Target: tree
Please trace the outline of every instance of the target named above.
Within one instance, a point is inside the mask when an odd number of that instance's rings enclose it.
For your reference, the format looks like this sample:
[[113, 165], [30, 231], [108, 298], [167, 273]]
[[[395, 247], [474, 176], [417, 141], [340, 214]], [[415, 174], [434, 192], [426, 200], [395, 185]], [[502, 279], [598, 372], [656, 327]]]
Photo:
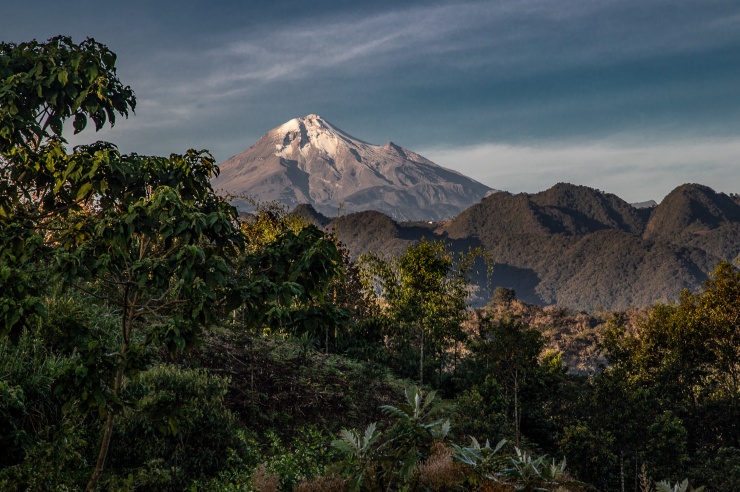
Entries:
[[465, 319], [468, 275], [473, 259], [482, 253], [477, 251], [456, 255], [448, 251], [445, 243], [423, 240], [410, 246], [399, 258], [389, 261], [372, 254], [361, 256], [360, 263], [369, 275], [368, 288], [376, 290], [384, 305], [383, 317], [390, 328], [388, 334], [394, 342], [400, 342], [401, 349], [415, 338], [418, 355], [418, 377], [420, 385], [424, 381], [426, 362], [430, 355], [437, 361], [440, 368], [446, 357], [446, 351], [465, 338], [460, 324]]
[[621, 325], [616, 326], [606, 334], [605, 347], [613, 362], [642, 380], [656, 385], [666, 397], [679, 398], [687, 400], [695, 398], [719, 398], [736, 395], [740, 389], [740, 301], [740, 274], [729, 262], [722, 262], [706, 281], [702, 292], [693, 294], [688, 291], [683, 292], [678, 305], [657, 305], [635, 332], [629, 332]]
[[509, 306], [516, 298], [516, 293], [513, 288], [501, 287], [496, 287], [494, 290], [493, 296], [491, 301], [491, 305], [496, 306]]
[[241, 230], [245, 237], [245, 250], [239, 257], [237, 274], [240, 287], [240, 301], [242, 313], [250, 313], [248, 328], [252, 330], [268, 330], [299, 336], [303, 335], [324, 340], [325, 349], [328, 354], [330, 338], [337, 339], [341, 327], [345, 326], [349, 316], [348, 310], [338, 302], [336, 289], [342, 289], [345, 278], [349, 276], [347, 258], [340, 252], [336, 238], [323, 233], [319, 228], [300, 217], [286, 213], [283, 207], [276, 204], [260, 205], [251, 220], [241, 222]]
[[[0, 214], [4, 249], [0, 259], [4, 335], [29, 326], [26, 312], [44, 313], [38, 292], [28, 291], [29, 278], [42, 262], [68, 286], [84, 292], [92, 299], [103, 299], [120, 318], [119, 347], [105, 347], [115, 369], [113, 379], [93, 386], [100, 390], [93, 395], [83, 391], [81, 399], [98, 408], [105, 421], [97, 462], [87, 487], [94, 490], [103, 470], [117, 414], [123, 405], [119, 398], [124, 377], [146, 367], [149, 350], [164, 345], [171, 350], [188, 348], [197, 340], [200, 330], [215, 320], [226, 294], [228, 265], [242, 242], [234, 209], [214, 193], [208, 179], [218, 171], [208, 151], [192, 151], [167, 158], [120, 154], [112, 144], [98, 143], [67, 153], [61, 131], [66, 120], [74, 116], [74, 132], [82, 131], [90, 117], [98, 130], [117, 113], [126, 116], [136, 103], [132, 91], [116, 79], [114, 54], [91, 38], [79, 45], [62, 36], [45, 43], [0, 44], [0, 148], [2, 152]], [[100, 375], [83, 367], [79, 374]]]
[[521, 448], [522, 394], [528, 385], [535, 386], [543, 377], [543, 369], [538, 362], [545, 343], [544, 337], [538, 331], [527, 327], [517, 320], [495, 320], [488, 317], [481, 320], [478, 333], [470, 345], [472, 360], [469, 364], [474, 366], [473, 373], [484, 378], [490, 377], [503, 386], [512, 409], [512, 419], [516, 446]]
[[168, 158], [111, 155], [109, 165], [101, 168], [104, 179], [93, 183], [96, 194], [91, 210], [68, 217], [65, 227], [51, 236], [59, 246], [56, 266], [67, 285], [107, 302], [120, 317], [120, 345], [115, 351], [117, 362], [115, 376], [103, 405], [97, 404], [107, 416], [97, 465], [87, 489], [93, 489], [102, 471], [120, 404], [118, 400], [124, 376], [146, 368], [148, 347], [165, 346], [172, 352], [192, 346], [199, 337], [200, 330], [217, 320], [221, 300], [228, 281], [228, 264], [234, 257], [241, 240], [232, 207], [214, 194], [208, 181], [214, 169], [213, 160], [208, 153], [190, 151], [184, 155], [173, 155]]
[[648, 472], [661, 478], [682, 479], [688, 464], [701, 462], [724, 447], [737, 447], [740, 442], [738, 424], [738, 382], [740, 350], [739, 312], [740, 292], [740, 274], [730, 263], [724, 262], [718, 266], [698, 293], [683, 292], [678, 304], [654, 306], [635, 326], [626, 326], [618, 317], [605, 334], [602, 345], [611, 364], [594, 381], [592, 427], [600, 432], [610, 432], [614, 437], [614, 451], [620, 455], [622, 483], [630, 472], [636, 477], [640, 462], [644, 463]]
[[48, 249], [43, 232], [46, 225], [52, 217], [66, 214], [90, 199], [92, 192], [91, 179], [104, 155], [99, 154], [94, 161], [77, 154], [67, 155], [63, 146], [62, 123], [74, 116], [74, 133], [82, 131], [91, 118], [99, 131], [107, 121], [114, 125], [116, 114], [126, 116], [135, 109], [136, 100], [133, 91], [118, 80], [115, 67], [116, 56], [103, 45], [89, 38], [77, 46], [70, 38], [58, 36], [45, 43], [0, 43], [0, 229], [0, 335], [18, 336], [22, 328], [30, 326], [34, 316], [45, 314], [41, 297], [43, 285], [36, 264], [45, 260]]
[[69, 37], [57, 36], [44, 43], [33, 41], [19, 44], [11, 43], [0, 43], [0, 79], [2, 83], [0, 94], [0, 152], [4, 153], [15, 150], [18, 146], [38, 150], [43, 142], [53, 135], [62, 139], [63, 123], [74, 116], [74, 133], [84, 130], [90, 118], [98, 131], [108, 122], [113, 126], [117, 114], [128, 116], [129, 112], [134, 110], [136, 102], [134, 94], [130, 87], [122, 85], [117, 76], [115, 67], [116, 55], [105, 46], [90, 38], [77, 45]]

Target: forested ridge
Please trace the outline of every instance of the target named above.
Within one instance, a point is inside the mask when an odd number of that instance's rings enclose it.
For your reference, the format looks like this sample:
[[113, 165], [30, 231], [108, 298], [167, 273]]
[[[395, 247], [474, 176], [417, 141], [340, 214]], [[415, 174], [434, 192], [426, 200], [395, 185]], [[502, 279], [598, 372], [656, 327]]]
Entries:
[[[740, 253], [740, 207], [732, 197], [698, 184], [686, 184], [675, 189], [655, 208], [637, 209], [615, 195], [583, 186], [560, 183], [540, 193], [494, 193], [449, 221], [437, 223], [397, 223], [377, 212], [360, 212], [330, 219], [300, 206], [295, 212], [336, 233], [355, 256], [371, 250], [391, 255], [399, 254], [411, 243], [422, 238], [448, 241], [453, 249], [463, 250], [472, 246], [485, 246], [496, 266], [490, 280], [491, 285], [514, 288], [522, 299], [534, 304], [563, 306], [578, 310], [615, 309], [650, 306], [657, 301], [665, 303], [677, 301], [683, 289], [696, 290], [718, 263], [724, 260], [735, 261]], [[474, 283], [486, 292], [475, 302], [484, 305], [492, 294], [486, 276], [474, 277]]]
[[[484, 309], [468, 308], [469, 281], [479, 266], [496, 260], [487, 244], [418, 240], [416, 233], [431, 230], [428, 224], [396, 224], [377, 214], [377, 230], [396, 231], [405, 242], [394, 257], [381, 254], [380, 248], [356, 257], [336, 238], [352, 231], [348, 223], [329, 234], [299, 215], [269, 204], [245, 219], [210, 187], [218, 169], [208, 151], [190, 150], [164, 157], [120, 153], [114, 144], [100, 142], [68, 149], [66, 131], [83, 132], [90, 123], [98, 130], [134, 113], [136, 94], [116, 77], [115, 55], [99, 42], [58, 37], [43, 43], [0, 43], [0, 490], [377, 491], [619, 491], [740, 490], [740, 274], [730, 262], [721, 262], [698, 292], [684, 291], [677, 303], [623, 311], [574, 312], [564, 308], [541, 308], [519, 299], [513, 288], [497, 287]], [[640, 217], [616, 201], [617, 214], [586, 213], [587, 219], [550, 210], [548, 220], [575, 231], [602, 223], [634, 235]], [[658, 218], [651, 234], [672, 234]], [[705, 231], [710, 219], [685, 226]], [[709, 205], [707, 218], [719, 216]]]

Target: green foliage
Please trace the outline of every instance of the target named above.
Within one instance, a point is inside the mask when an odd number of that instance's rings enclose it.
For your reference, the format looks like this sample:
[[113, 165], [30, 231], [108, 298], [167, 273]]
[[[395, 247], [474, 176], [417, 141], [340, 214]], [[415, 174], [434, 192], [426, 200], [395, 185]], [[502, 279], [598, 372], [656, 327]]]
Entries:
[[[226, 467], [230, 449], [241, 453], [247, 452], [237, 432], [238, 427], [233, 415], [224, 405], [223, 399], [227, 391], [228, 381], [203, 371], [162, 364], [141, 373], [124, 386], [121, 398], [134, 403], [122, 413], [114, 438], [118, 444], [111, 450], [110, 466], [124, 475], [130, 470], [135, 478], [135, 487], [180, 490], [192, 480], [215, 474]], [[155, 473], [157, 469], [167, 473]]]
[[368, 490], [397, 490], [412, 480], [419, 464], [430, 456], [433, 443], [445, 440], [450, 430], [450, 423], [448, 419], [434, 419], [432, 416], [435, 410], [435, 392], [426, 393], [416, 387], [408, 387], [405, 391], [406, 402], [397, 406], [389, 405], [382, 406], [383, 413], [389, 418], [389, 427], [383, 439], [376, 423], [370, 424], [362, 434], [355, 430], [342, 430], [340, 437], [331, 444], [344, 455], [337, 469], [347, 479], [351, 491]]
[[[504, 428], [490, 429], [486, 436], [495, 437], [489, 432], [496, 432], [496, 437], [511, 437], [516, 444], [521, 446], [522, 430], [522, 422], [532, 421], [543, 401], [553, 396], [541, 391], [548, 377], [561, 371], [559, 359], [553, 363], [548, 360], [540, 361], [545, 342], [544, 338], [537, 330], [531, 329], [514, 319], [496, 319], [487, 316], [479, 322], [478, 331], [468, 344], [470, 354], [460, 366], [468, 390], [475, 390], [480, 397], [484, 408], [494, 416], [493, 421], [502, 417], [506, 419], [509, 432], [501, 434]], [[557, 387], [557, 383], [554, 379], [548, 389], [550, 391]]]
[[33, 41], [25, 43], [0, 43], [0, 79], [2, 83], [0, 94], [0, 121], [0, 152], [4, 152], [17, 145], [36, 145], [50, 136], [49, 129], [55, 136], [61, 136], [64, 122], [73, 116], [75, 133], [82, 131], [87, 125], [88, 119], [92, 119], [98, 131], [108, 122], [114, 125], [116, 113], [126, 116], [134, 109], [136, 101], [133, 92], [128, 86], [124, 87], [117, 78], [115, 69], [116, 55], [105, 46], [90, 38], [77, 45], [69, 37], [57, 36], [44, 43]]
[[41, 338], [26, 331], [22, 333], [16, 343], [0, 342], [0, 489], [11, 491], [27, 491], [64, 490], [67, 486], [74, 488], [79, 482], [79, 468], [74, 465], [83, 460], [87, 447], [84, 422], [74, 422], [66, 418], [66, 401], [58, 386], [60, 379], [75, 369], [74, 358], [50, 352]]
[[[656, 306], [633, 327], [616, 318], [605, 335], [603, 345], [612, 364], [594, 379], [587, 395], [587, 420], [570, 429], [560, 442], [572, 461], [577, 472], [593, 482], [614, 488], [617, 482], [636, 480], [636, 471], [642, 465], [651, 476], [674, 480], [685, 477], [706, 483], [713, 474], [705, 468], [708, 456], [714, 456], [720, 448], [737, 446], [738, 393], [734, 375], [737, 371], [737, 306], [740, 299], [740, 274], [727, 263], [722, 263], [710, 277], [703, 291], [695, 294], [684, 292], [678, 305]], [[594, 464], [577, 457], [588, 454], [588, 449], [600, 446], [604, 450], [593, 455], [614, 457]]]
[[342, 429], [339, 439], [332, 441], [332, 445], [343, 455], [340, 470], [344, 475], [349, 477], [349, 491], [359, 491], [370, 481], [374, 479], [375, 466], [374, 459], [375, 450], [374, 446], [381, 433], [376, 430], [377, 424], [373, 423], [366, 428], [364, 434], [360, 435], [358, 431]]
[[[468, 279], [468, 274], [475, 257], [482, 254], [477, 250], [467, 254], [455, 255], [447, 250], [447, 246], [441, 242], [430, 242], [422, 239], [419, 243], [410, 245], [400, 258], [388, 261], [374, 254], [363, 255], [359, 261], [367, 274], [366, 283], [367, 288], [378, 293], [382, 301], [381, 325], [385, 328], [390, 350], [395, 354], [397, 361], [395, 365], [400, 374], [407, 377], [417, 374], [420, 382], [424, 382], [425, 374], [435, 368], [439, 376], [443, 366], [449, 362], [451, 349], [466, 337], [460, 326], [465, 317]], [[412, 348], [417, 352], [418, 366], [409, 368], [412, 359], [405, 357]]]
[[[55, 213], [63, 213], [90, 196], [91, 188], [88, 181], [97, 164], [75, 154], [67, 155], [61, 143], [61, 134], [64, 121], [74, 116], [75, 133], [84, 130], [88, 118], [92, 118], [98, 131], [107, 122], [114, 123], [116, 113], [125, 116], [136, 106], [133, 92], [118, 81], [115, 68], [115, 55], [104, 46], [89, 39], [78, 45], [69, 38], [58, 36], [45, 43], [0, 43], [0, 228], [0, 336], [11, 335], [16, 338], [22, 329], [32, 327], [36, 317], [46, 313], [42, 301], [44, 284], [38, 267], [46, 262], [47, 246], [41, 229]], [[47, 140], [53, 135], [57, 136], [55, 140]]]
[[613, 360], [636, 377], [655, 386], [663, 395], [689, 400], [694, 398], [707, 399], [735, 398], [740, 388], [740, 332], [736, 323], [740, 298], [740, 273], [733, 269], [732, 265], [726, 262], [719, 265], [705, 285], [704, 291], [698, 294], [683, 293], [680, 304], [673, 306], [656, 306], [640, 328], [639, 336], [627, 333], [620, 327], [613, 328], [605, 342], [605, 347], [612, 354]]
[[263, 459], [259, 441], [255, 435], [238, 428], [235, 432], [239, 445], [234, 449], [227, 449], [227, 462], [219, 472], [213, 477], [193, 481], [186, 490], [192, 491], [211, 491], [215, 492], [228, 491], [253, 491], [252, 482], [253, 473]]
[[656, 482], [656, 486], [657, 492], [701, 492], [706, 488], [702, 486], [697, 488], [689, 488], [689, 482], [686, 478], [683, 482], [671, 485], [671, 483], [666, 481]]
[[40, 236], [31, 234], [29, 230], [20, 223], [4, 223], [0, 220], [0, 225], [3, 229], [0, 235], [0, 336], [11, 335], [16, 340], [24, 328], [32, 327], [39, 318], [46, 314], [46, 309], [42, 300], [42, 277], [38, 272], [35, 263], [42, 254], [43, 244]]
[[502, 439], [492, 448], [488, 439], [482, 447], [476, 438], [471, 437], [471, 445], [466, 447], [460, 446], [455, 444], [451, 445], [454, 450], [453, 458], [471, 468], [471, 473], [469, 473], [467, 479], [470, 484], [474, 486], [480, 486], [487, 482], [496, 480], [496, 474], [506, 465], [508, 458], [501, 452], [507, 441]]
[[209, 480], [195, 480], [187, 490], [198, 491], [262, 491], [261, 485], [269, 483], [275, 486], [269, 490], [295, 490], [300, 483], [324, 476], [330, 464], [339, 460], [338, 452], [329, 445], [326, 434], [314, 426], [295, 429], [294, 439], [287, 444], [276, 434], [272, 432], [266, 433], [262, 444], [254, 437], [245, 437], [241, 433], [242, 450], [230, 452], [227, 466], [215, 477]]
[[24, 460], [16, 465], [0, 469], [0, 490], [12, 492], [34, 492], [79, 490], [89, 476], [89, 471], [80, 467], [90, 449], [90, 444], [86, 438], [86, 430], [66, 420], [60, 420], [58, 425], [46, 427], [39, 432], [35, 432], [33, 444], [26, 448]]
[[593, 430], [587, 424], [580, 422], [565, 428], [558, 444], [561, 451], [568, 458], [574, 473], [583, 480], [598, 487], [602, 490], [608, 490], [610, 486], [618, 482], [619, 478], [614, 471], [619, 469], [619, 458], [614, 449], [614, 436], [607, 430]]
[[657, 416], [653, 422], [647, 427], [648, 441], [645, 447], [650, 455], [645, 459], [650, 463], [653, 476], [662, 477], [673, 477], [678, 471], [686, 469], [690, 461], [687, 451], [688, 445], [688, 439], [687, 432], [681, 420], [669, 410]]
[[435, 402], [436, 392], [432, 391], [424, 393], [420, 388], [413, 386], [405, 389], [406, 402], [398, 406], [386, 405], [380, 407], [386, 415], [395, 419], [395, 424], [388, 430], [388, 439], [383, 450], [385, 460], [390, 460], [391, 471], [386, 476], [396, 477], [404, 482], [410, 480], [418, 464], [430, 456], [432, 446], [435, 441], [445, 441], [450, 431], [451, 425], [448, 418], [434, 418], [436, 407]]
[[40, 340], [26, 331], [15, 344], [0, 341], [0, 468], [20, 463], [35, 443], [37, 429], [43, 429], [55, 423], [61, 414], [61, 404], [54, 391], [54, 385], [58, 378], [71, 368], [70, 360], [50, 353], [46, 350]]
[[740, 449], [736, 448], [721, 448], [710, 459], [698, 460], [694, 465], [698, 468], [693, 474], [698, 477], [697, 481], [706, 484], [709, 490], [715, 491], [740, 492]]
[[454, 420], [455, 424], [455, 435], [460, 436], [478, 436], [489, 440], [498, 441], [504, 437], [513, 435], [509, 413], [509, 402], [502, 387], [493, 376], [488, 376], [484, 382], [464, 391], [454, 400], [455, 406]]
[[269, 432], [266, 437], [269, 442], [269, 448], [266, 453], [267, 457], [264, 468], [266, 472], [274, 474], [280, 477], [281, 489], [286, 490], [293, 490], [296, 485], [304, 480], [322, 475], [326, 472], [328, 466], [338, 460], [338, 455], [328, 442], [328, 436], [315, 427], [305, 427], [297, 429], [290, 446], [285, 446], [277, 435]]
[[304, 350], [295, 338], [265, 337], [253, 337], [243, 332], [210, 334], [196, 355], [200, 365], [216, 373], [232, 375], [227, 399], [232, 410], [247, 427], [262, 435], [267, 430], [273, 430], [286, 442], [296, 441], [296, 429], [313, 425], [332, 433], [338, 432], [342, 427], [364, 426], [382, 416], [379, 407], [382, 403], [395, 401], [402, 390], [400, 382], [391, 378], [385, 368], [357, 362], [338, 355], [326, 355], [313, 350]]
[[487, 441], [482, 447], [476, 439], [472, 438], [471, 446], [465, 447], [453, 445], [455, 451], [453, 458], [471, 468], [466, 479], [467, 484], [478, 487], [483, 486], [487, 483], [510, 484], [514, 490], [526, 492], [556, 490], [580, 490], [585, 484], [571, 479], [567, 473], [565, 460], [560, 461], [550, 460], [545, 455], [537, 457], [516, 447], [514, 455], [507, 455], [501, 452], [507, 442], [503, 439], [494, 447]]
[[[41, 288], [30, 289], [46, 266], [55, 277], [92, 298], [104, 299], [119, 318], [119, 338], [76, 340], [82, 342], [73, 386], [83, 389], [80, 399], [94, 401], [106, 421], [97, 466], [88, 488], [94, 488], [102, 470], [113, 429], [113, 419], [123, 403], [119, 397], [124, 378], [146, 368], [149, 348], [165, 346], [172, 351], [194, 345], [201, 329], [216, 320], [228, 281], [228, 258], [235, 255], [243, 237], [235, 227], [236, 211], [213, 192], [208, 179], [217, 172], [212, 156], [203, 150], [162, 158], [120, 154], [112, 145], [101, 143], [77, 148], [68, 155], [60, 135], [64, 121], [74, 116], [74, 129], [81, 132], [90, 116], [98, 129], [115, 119], [115, 113], [126, 115], [136, 102], [130, 89], [121, 85], [115, 74], [115, 55], [91, 39], [75, 46], [69, 38], [57, 37], [46, 43], [0, 44], [0, 192], [0, 220], [3, 249], [0, 258], [0, 310], [3, 322], [0, 334], [17, 336], [21, 328], [31, 326], [34, 314], [45, 314], [40, 300]], [[60, 138], [49, 140], [49, 129]]]
[[336, 281], [341, 281], [344, 265], [335, 240], [316, 227], [273, 207], [258, 210], [253, 221], [241, 223], [241, 228], [246, 240], [245, 253], [240, 255], [236, 266], [235, 281], [239, 287], [232, 292], [233, 301], [240, 306], [241, 316], [235, 316], [244, 320], [247, 328], [254, 332], [263, 331], [286, 333], [299, 336], [306, 334], [324, 342], [328, 351], [329, 338], [336, 341], [342, 328], [348, 323], [349, 311], [335, 302], [332, 290]]
[[559, 487], [563, 485], [581, 485], [577, 482], [570, 482], [565, 472], [566, 464], [565, 459], [559, 463], [554, 460], [548, 462], [546, 456], [535, 457], [525, 451], [515, 448], [516, 456], [509, 458], [508, 466], [500, 472], [501, 476], [512, 482], [516, 483], [516, 490], [524, 492], [545, 491], [552, 487]]
[[491, 304], [497, 306], [506, 306], [511, 304], [516, 298], [516, 291], [512, 288], [500, 287], [496, 287], [494, 290], [493, 295], [491, 300]]
[[[103, 174], [111, 173], [96, 186], [101, 191], [92, 210], [70, 218], [68, 228], [59, 235], [59, 241], [70, 245], [59, 255], [58, 268], [68, 284], [106, 299], [120, 310], [124, 343], [131, 343], [130, 337], [135, 325], [146, 320], [149, 327], [148, 339], [164, 344], [171, 350], [180, 349], [192, 343], [198, 328], [214, 321], [219, 292], [226, 286], [228, 257], [233, 256], [240, 239], [233, 222], [234, 210], [213, 194], [208, 180], [214, 169], [212, 159], [208, 153], [189, 151], [183, 156], [172, 155], [169, 159], [111, 155], [121, 161], [103, 170]], [[118, 167], [123, 164], [129, 167], [124, 171]], [[126, 176], [123, 184], [117, 176]], [[85, 285], [93, 280], [96, 285]]]
[[[146, 354], [150, 347], [166, 346], [171, 352], [192, 346], [199, 336], [201, 329], [214, 321], [219, 311], [218, 303], [227, 284], [227, 260], [234, 253], [240, 238], [234, 227], [234, 210], [212, 193], [208, 180], [213, 168], [213, 160], [207, 153], [191, 151], [182, 156], [173, 155], [168, 159], [160, 158], [122, 157], [111, 151], [113, 165], [100, 168], [104, 179], [92, 183], [97, 193], [94, 205], [84, 212], [69, 217], [57, 241], [67, 246], [59, 252], [56, 268], [66, 283], [81, 291], [104, 300], [118, 312], [120, 328], [119, 347], [99, 346], [101, 351], [117, 353], [115, 375], [107, 380], [108, 400], [115, 404], [101, 409], [108, 420], [101, 447], [99, 465], [104, 461], [117, 402], [124, 377], [146, 368]], [[126, 174], [120, 172], [119, 165], [130, 166]]]
[[538, 491], [579, 489], [584, 485], [569, 478], [565, 471], [565, 462], [548, 461], [546, 456], [534, 457], [529, 453], [516, 448], [513, 455], [502, 452], [507, 441], [501, 441], [493, 449], [488, 442], [482, 447], [474, 437], [469, 447], [446, 443], [451, 429], [450, 421], [445, 418], [434, 418], [433, 414], [438, 410], [434, 392], [426, 393], [414, 386], [406, 389], [406, 402], [398, 406], [383, 406], [389, 430], [379, 433], [377, 424], [370, 424], [363, 434], [354, 430], [343, 430], [339, 438], [332, 444], [344, 454], [338, 469], [348, 481], [350, 491], [428, 490], [428, 484], [434, 483], [446, 490], [451, 487], [455, 490], [489, 490], [485, 487], [501, 485], [504, 490]]

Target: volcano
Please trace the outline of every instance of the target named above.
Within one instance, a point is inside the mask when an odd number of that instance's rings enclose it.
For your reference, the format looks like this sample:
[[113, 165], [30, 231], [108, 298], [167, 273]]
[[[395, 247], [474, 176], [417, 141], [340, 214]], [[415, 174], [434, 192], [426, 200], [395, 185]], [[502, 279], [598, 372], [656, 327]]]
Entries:
[[235, 196], [234, 204], [242, 211], [250, 211], [253, 207], [249, 200], [239, 199], [238, 195], [247, 195], [252, 201], [263, 202], [277, 201], [291, 209], [300, 204], [310, 204], [319, 212], [330, 217], [353, 212], [372, 210], [382, 212], [397, 221], [437, 221], [450, 219], [495, 190], [457, 172], [440, 166], [420, 155], [390, 142], [383, 146], [370, 144], [346, 133], [317, 115], [310, 115], [303, 118], [295, 118], [268, 132], [249, 148], [220, 164], [220, 175], [213, 182], [214, 188]]

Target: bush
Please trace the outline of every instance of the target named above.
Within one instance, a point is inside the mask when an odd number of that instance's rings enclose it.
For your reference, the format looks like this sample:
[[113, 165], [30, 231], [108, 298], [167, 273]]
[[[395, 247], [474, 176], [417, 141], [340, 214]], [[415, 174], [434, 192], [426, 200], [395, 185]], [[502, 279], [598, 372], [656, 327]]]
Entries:
[[184, 368], [172, 365], [160, 365], [139, 375], [124, 388], [123, 398], [136, 403], [122, 413], [118, 431], [113, 436], [108, 465], [122, 474], [127, 470], [136, 471], [133, 486], [149, 489], [167, 489], [180, 490], [194, 479], [214, 476], [229, 464], [230, 450], [234, 450], [239, 454], [249, 455], [248, 445], [240, 434], [234, 415], [222, 404], [229, 380], [211, 374], [204, 370]]

